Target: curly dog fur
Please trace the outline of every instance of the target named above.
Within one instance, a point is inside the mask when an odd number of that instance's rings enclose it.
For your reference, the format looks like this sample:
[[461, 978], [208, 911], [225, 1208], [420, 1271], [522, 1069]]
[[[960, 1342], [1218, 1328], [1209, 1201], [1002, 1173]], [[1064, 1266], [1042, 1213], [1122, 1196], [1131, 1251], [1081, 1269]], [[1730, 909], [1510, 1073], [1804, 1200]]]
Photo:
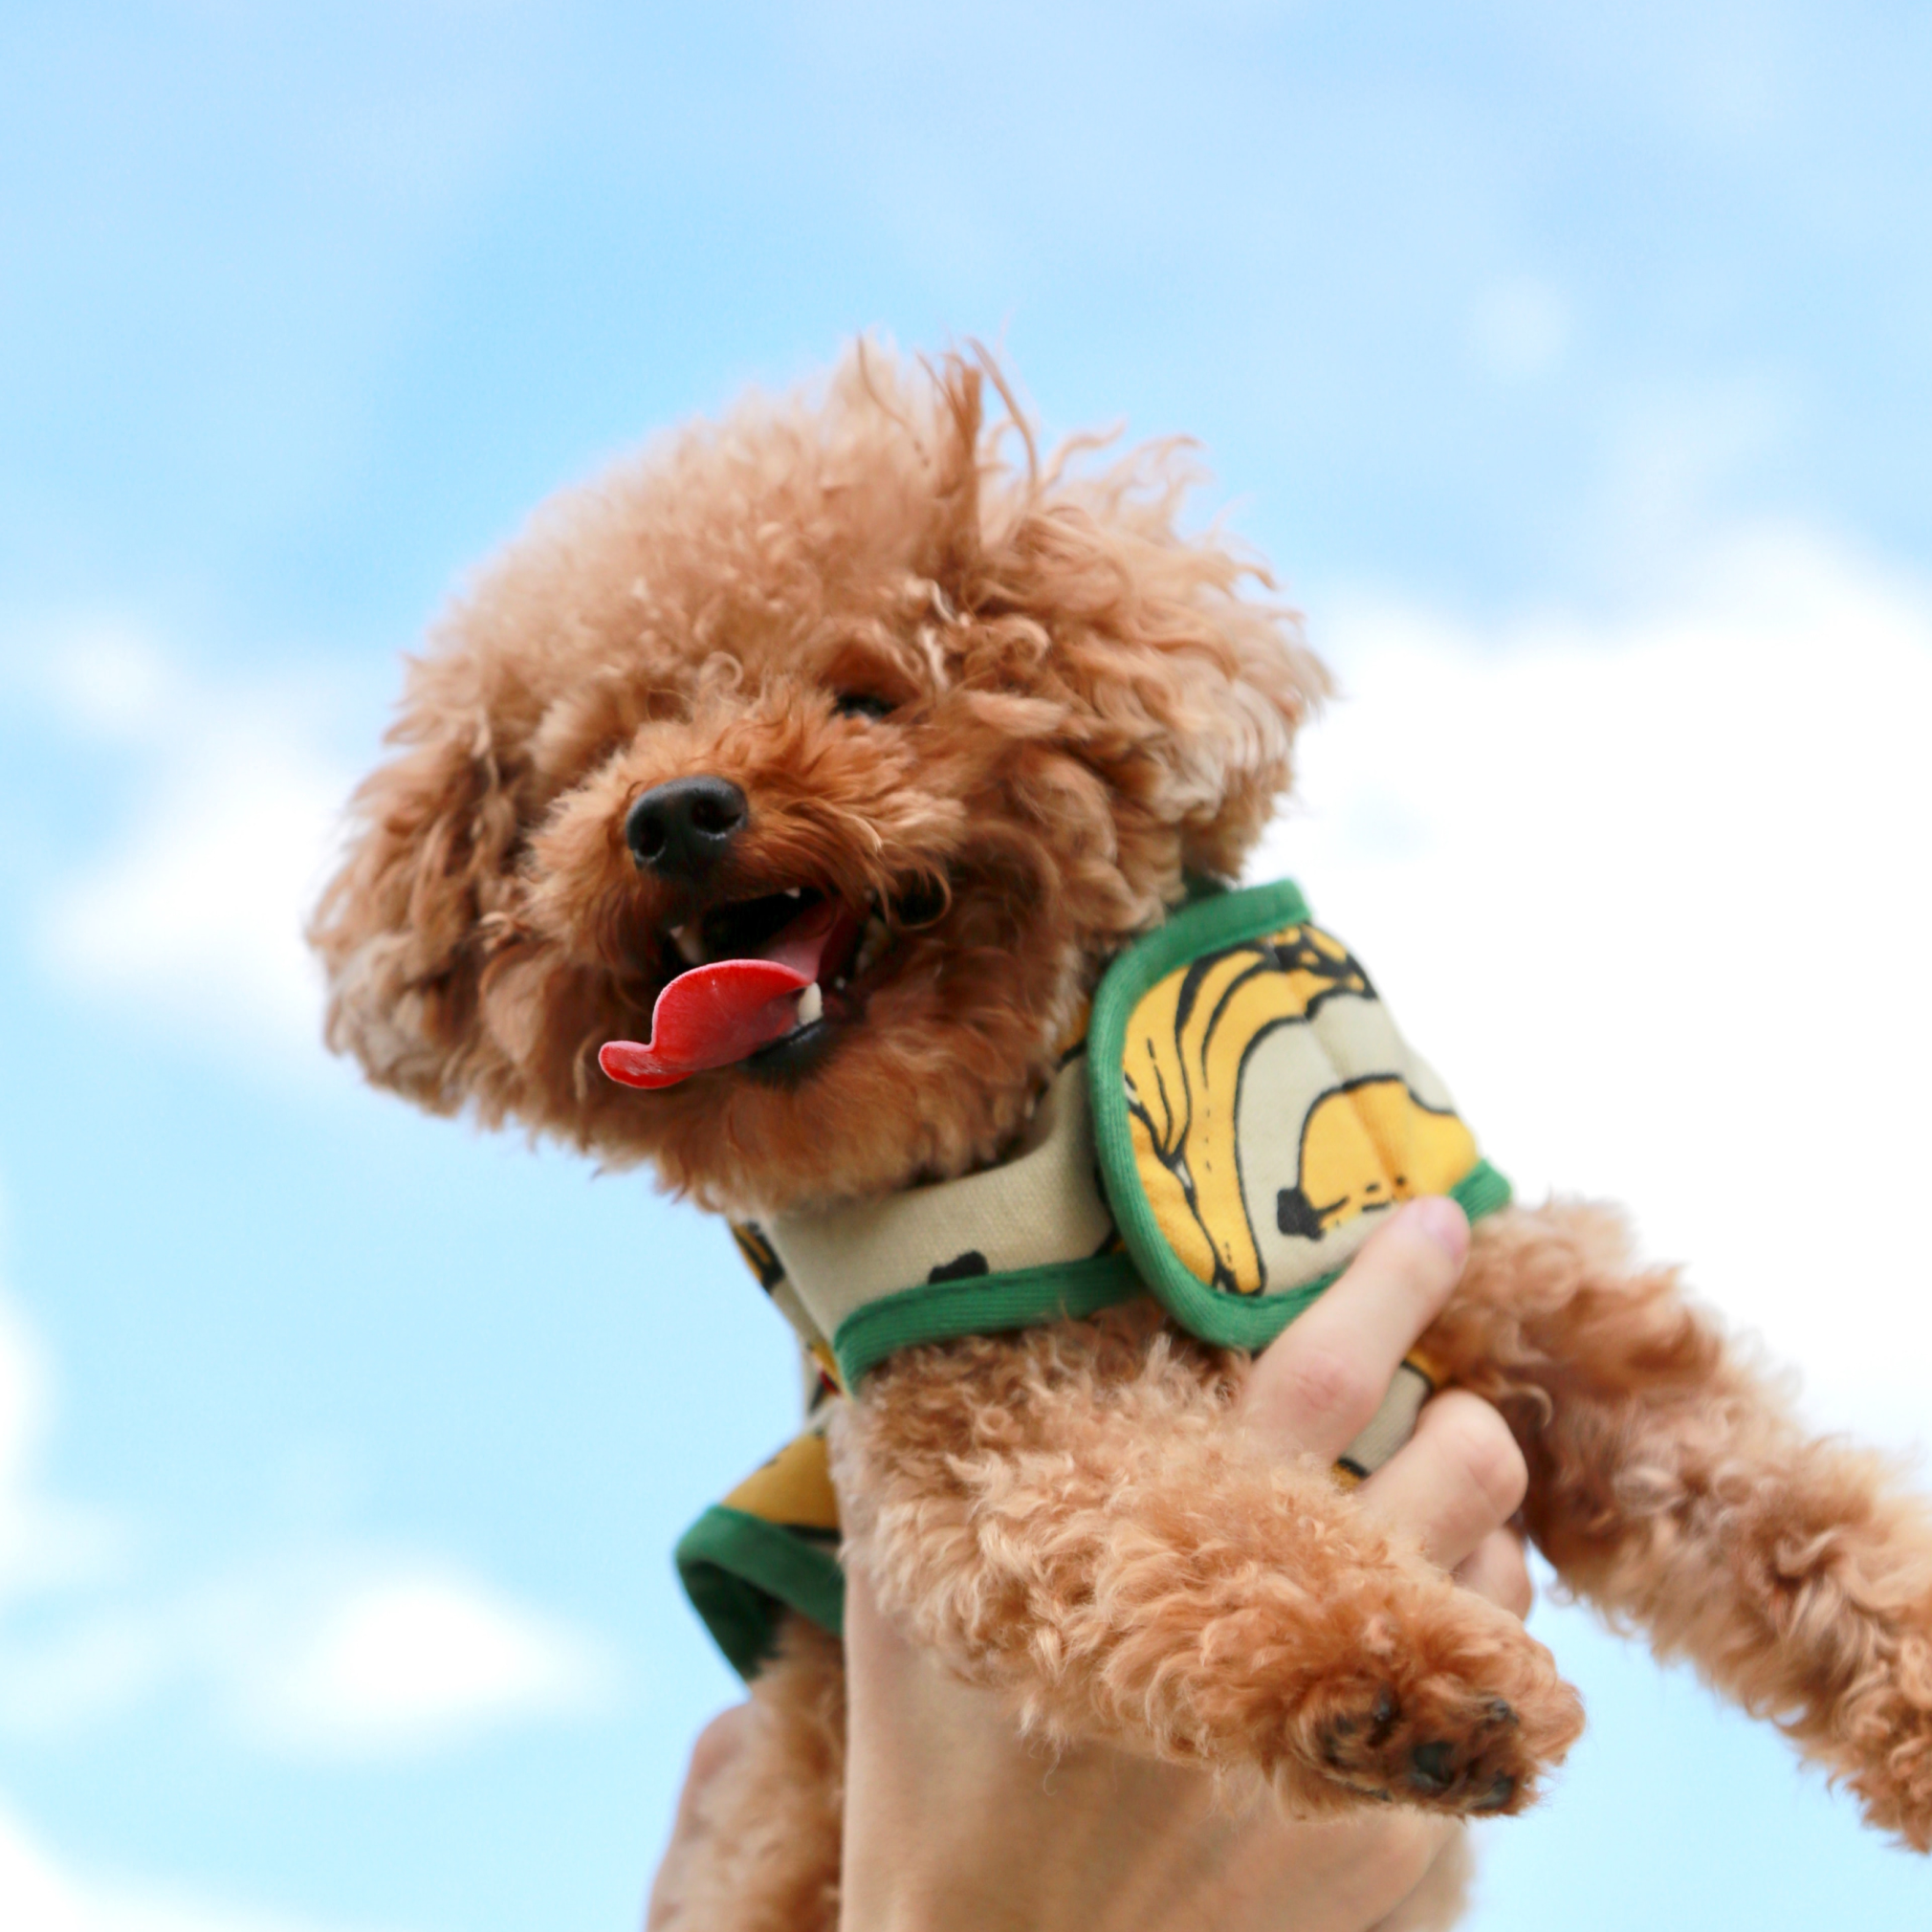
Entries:
[[[915, 368], [864, 348], [810, 392], [753, 400], [551, 505], [459, 604], [410, 675], [393, 757], [357, 794], [357, 837], [313, 927], [331, 977], [330, 1039], [385, 1085], [434, 1109], [519, 1122], [618, 1164], [648, 1160], [673, 1191], [736, 1215], [850, 1200], [975, 1171], [1011, 1147], [1103, 965], [1182, 897], [1185, 872], [1232, 877], [1291, 782], [1293, 739], [1328, 685], [1262, 571], [1218, 533], [1185, 535], [1176, 518], [1190, 476], [1172, 446], [1094, 466], [1087, 442], [1045, 463], [991, 363]], [[1520, 1809], [1580, 1729], [1579, 1706], [1541, 1645], [1370, 1525], [1320, 1469], [1268, 1467], [1230, 1417], [1247, 1366], [1131, 1308], [1093, 1322], [904, 1351], [871, 1375], [835, 1438], [849, 1548], [891, 1614], [1047, 1734], [1105, 1738], [1232, 1774], [1262, 1774], [1303, 1810], [1389, 1796], [1456, 1813]], [[1857, 1793], [1872, 1823], [1932, 1849], [1932, 1519], [1875, 1457], [1802, 1434], [1771, 1379], [1660, 1271], [1636, 1265], [1610, 1211], [1561, 1205], [1482, 1221], [1462, 1285], [1424, 1346], [1511, 1422], [1532, 1473], [1526, 1523], [1568, 1586], [1771, 1721]], [[681, 921], [802, 883], [883, 915], [891, 938], [801, 1062], [777, 1074], [752, 1060], [642, 1096], [598, 1073], [597, 1048], [648, 1028]], [[702, 1925], [830, 1925], [836, 1917], [840, 1667], [836, 1647], [796, 1631], [757, 1687], [755, 1733], [707, 1796], [735, 1853], [688, 1879]], [[642, 792], [696, 773], [730, 780], [751, 803], [746, 826], [702, 889], [634, 863], [624, 822]], [[982, 420], [989, 375], [1008, 414]]]

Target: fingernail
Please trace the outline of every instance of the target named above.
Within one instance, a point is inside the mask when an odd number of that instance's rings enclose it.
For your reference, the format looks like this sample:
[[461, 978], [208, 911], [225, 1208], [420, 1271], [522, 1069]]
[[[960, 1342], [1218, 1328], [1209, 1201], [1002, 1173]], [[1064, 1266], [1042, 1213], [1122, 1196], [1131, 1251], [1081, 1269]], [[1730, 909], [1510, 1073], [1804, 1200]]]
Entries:
[[1455, 1201], [1445, 1197], [1427, 1197], [1409, 1203], [1403, 1212], [1411, 1224], [1438, 1242], [1459, 1265], [1466, 1254], [1469, 1242], [1469, 1226], [1464, 1213]]

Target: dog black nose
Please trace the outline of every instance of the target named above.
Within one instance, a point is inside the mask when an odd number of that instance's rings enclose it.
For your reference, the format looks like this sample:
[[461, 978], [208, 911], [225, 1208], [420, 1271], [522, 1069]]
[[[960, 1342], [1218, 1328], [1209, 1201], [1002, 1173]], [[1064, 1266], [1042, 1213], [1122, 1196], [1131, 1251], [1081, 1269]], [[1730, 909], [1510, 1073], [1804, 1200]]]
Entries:
[[626, 815], [626, 840], [636, 864], [670, 877], [694, 879], [724, 855], [748, 818], [748, 802], [739, 786], [714, 776], [695, 776], [670, 781], [640, 794]]

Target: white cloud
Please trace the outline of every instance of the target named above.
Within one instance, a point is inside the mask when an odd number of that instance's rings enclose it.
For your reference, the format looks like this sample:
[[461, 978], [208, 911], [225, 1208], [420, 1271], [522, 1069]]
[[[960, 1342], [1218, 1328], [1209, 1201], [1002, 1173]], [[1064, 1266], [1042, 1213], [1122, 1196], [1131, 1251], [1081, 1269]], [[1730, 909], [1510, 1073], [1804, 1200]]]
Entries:
[[1916, 1246], [1914, 1207], [1932, 1166], [1932, 1005], [1922, 987], [1932, 924], [1922, 844], [1932, 823], [1932, 590], [1799, 529], [1756, 529], [1723, 543], [1676, 608], [1611, 622], [1552, 614], [1490, 629], [1368, 602], [1342, 612], [1325, 639], [1352, 696], [1307, 738], [1303, 813], [1275, 827], [1255, 875], [1288, 872], [1376, 973], [1411, 1037], [1443, 1073], [1493, 1154], [1530, 1197], [1553, 1186], [1632, 1202], [1652, 1252], [1687, 1261], [1693, 1284], [1805, 1368], [1813, 1406], [1833, 1420], [1904, 1439], [1926, 1431], [1923, 1363], [1932, 1353], [1932, 1262]]
[[[164, 1636], [151, 1617], [98, 1609], [102, 1592], [119, 1584], [126, 1536], [119, 1524], [47, 1495], [39, 1465], [55, 1410], [55, 1379], [46, 1349], [25, 1311], [0, 1282], [0, 1731], [44, 1731], [126, 1705], [150, 1688], [163, 1673]], [[52, 1633], [24, 1643], [14, 1633], [21, 1606], [52, 1594], [58, 1599], [51, 1617]]]
[[[54, 1410], [54, 1388], [46, 1352], [24, 1313], [0, 1287], [0, 1614], [33, 1592], [99, 1581], [99, 1557], [109, 1539], [103, 1526], [44, 1496], [36, 1465]], [[9, 1932], [304, 1932], [296, 1921], [204, 1899], [167, 1884], [111, 1879], [77, 1870], [44, 1843], [0, 1792], [0, 1924]], [[55, 1636], [27, 1650], [0, 1641], [0, 1723], [13, 1730], [121, 1707], [153, 1687], [165, 1674], [170, 1619], [121, 1613], [105, 1616], [81, 1611], [78, 1622], [57, 1624]]]
[[[505, 1725], [584, 1715], [610, 1703], [622, 1675], [604, 1647], [563, 1622], [528, 1608], [448, 1562], [418, 1552], [315, 1543], [255, 1559], [188, 1587], [160, 1591], [130, 1572], [117, 1526], [45, 1494], [38, 1464], [55, 1409], [55, 1384], [46, 1351], [27, 1316], [0, 1284], [0, 1734], [57, 1735], [117, 1717], [184, 1684], [252, 1746], [278, 1755], [397, 1756], [452, 1747]], [[34, 1615], [18, 1614], [35, 1596]]]
[[150, 637], [137, 626], [121, 619], [91, 623], [50, 652], [46, 666], [47, 691], [68, 721], [100, 736], [140, 742], [178, 711], [185, 698], [179, 681]]
[[[54, 1403], [46, 1355], [25, 1316], [0, 1290], [0, 1731], [16, 1739], [73, 1735], [185, 1686], [252, 1748], [279, 1757], [389, 1758], [454, 1747], [506, 1725], [584, 1714], [609, 1701], [620, 1673], [600, 1645], [443, 1563], [406, 1554], [325, 1550], [260, 1564], [172, 1596], [140, 1592], [123, 1577], [102, 1577], [98, 1560], [106, 1532], [40, 1491], [36, 1463]], [[202, 1899], [165, 1881], [108, 1879], [60, 1859], [0, 1794], [0, 1925], [8, 1932], [304, 1932], [296, 1921]], [[31, 1620], [19, 1616], [22, 1598], [65, 1585]]]
[[305, 1932], [297, 1921], [196, 1899], [171, 1887], [106, 1880], [73, 1871], [0, 1801], [0, 1922], [11, 1932]]
[[129, 1592], [75, 1606], [39, 1633], [0, 1640], [0, 1729], [19, 1736], [70, 1735], [187, 1686], [251, 1747], [276, 1757], [399, 1757], [460, 1747], [481, 1733], [525, 1723], [583, 1716], [609, 1705], [621, 1674], [606, 1651], [584, 1634], [521, 1604], [444, 1561], [407, 1552], [313, 1548], [243, 1566], [214, 1580], [172, 1594]]
[[281, 1064], [318, 1053], [320, 981], [300, 933], [329, 864], [337, 822], [353, 778], [327, 751], [314, 691], [279, 685], [196, 684], [183, 676], [139, 630], [99, 626], [50, 653], [49, 694], [70, 726], [114, 746], [122, 823], [113, 842], [57, 886], [42, 910], [38, 938], [42, 961], [63, 984], [98, 1002], [136, 1046], [144, 1028], [183, 1029], [242, 1054]]
[[614, 1675], [609, 1664], [584, 1637], [445, 1569], [412, 1568], [371, 1578], [332, 1594], [247, 1669], [242, 1689], [246, 1721], [274, 1745], [298, 1753], [388, 1754], [447, 1745], [501, 1723], [582, 1712], [602, 1701]]

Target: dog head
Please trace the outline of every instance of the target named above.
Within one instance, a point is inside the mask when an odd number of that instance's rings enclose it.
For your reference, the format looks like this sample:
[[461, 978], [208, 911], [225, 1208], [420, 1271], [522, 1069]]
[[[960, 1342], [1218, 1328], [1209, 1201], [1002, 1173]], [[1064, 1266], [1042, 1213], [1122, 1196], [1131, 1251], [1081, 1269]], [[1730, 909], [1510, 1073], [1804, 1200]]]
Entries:
[[981, 420], [986, 369], [956, 359], [929, 371], [862, 348], [815, 392], [752, 401], [547, 507], [448, 618], [410, 675], [391, 758], [356, 794], [351, 846], [311, 930], [330, 975], [329, 1036], [376, 1080], [434, 1109], [516, 1119], [620, 1163], [648, 1157], [672, 1187], [743, 1213], [877, 1193], [983, 1164], [1018, 1132], [1106, 956], [1182, 896], [1184, 873], [1232, 876], [1287, 782], [1293, 731], [1325, 688], [1288, 613], [1241, 594], [1262, 574], [1218, 539], [1175, 529], [1184, 480], [1166, 448], [1085, 474], [1064, 460], [1042, 469], [1018, 408], [991, 428]]

